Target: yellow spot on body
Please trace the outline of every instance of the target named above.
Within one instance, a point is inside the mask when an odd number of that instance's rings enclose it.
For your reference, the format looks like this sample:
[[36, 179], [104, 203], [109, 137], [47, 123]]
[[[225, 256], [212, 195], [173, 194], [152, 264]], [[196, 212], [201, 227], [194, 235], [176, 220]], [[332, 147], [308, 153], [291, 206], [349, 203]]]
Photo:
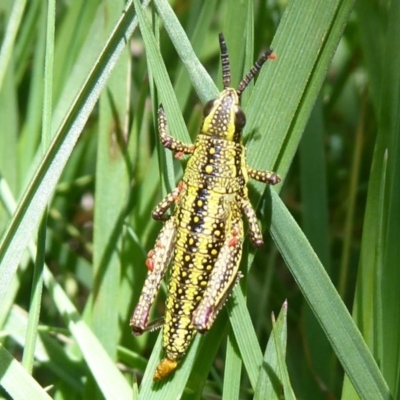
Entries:
[[210, 148], [209, 150], [209, 154], [213, 155], [214, 153], [215, 155], [215, 148]]
[[197, 223], [199, 222], [199, 217], [197, 216], [196, 215], [193, 219], [194, 222]]
[[188, 255], [185, 256], [185, 260], [186, 262], [190, 261], [191, 257]]
[[201, 207], [203, 205], [203, 201], [202, 200], [198, 200], [197, 205], [199, 207]]
[[219, 236], [218, 237], [221, 235], [221, 231], [219, 230], [217, 230], [214, 232], [215, 236]]
[[212, 249], [211, 251], [211, 255], [216, 256], [218, 253], [219, 252], [215, 249]]
[[211, 174], [213, 171], [213, 167], [211, 165], [207, 165], [205, 169], [205, 171], [207, 174]]

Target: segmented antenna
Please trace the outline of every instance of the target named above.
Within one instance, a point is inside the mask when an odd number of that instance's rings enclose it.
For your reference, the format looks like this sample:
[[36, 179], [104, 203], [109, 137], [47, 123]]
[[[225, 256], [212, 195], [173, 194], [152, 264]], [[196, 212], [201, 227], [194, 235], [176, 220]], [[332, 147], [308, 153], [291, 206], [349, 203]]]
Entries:
[[276, 57], [275, 56], [272, 49], [268, 49], [265, 53], [261, 55], [250, 70], [242, 80], [239, 85], [237, 90], [237, 94], [240, 96], [250, 82], [261, 68], [265, 61], [269, 59], [273, 59]]
[[222, 75], [224, 89], [230, 87], [231, 77], [230, 65], [228, 52], [226, 42], [224, 37], [222, 33], [219, 33], [219, 40], [221, 52]]

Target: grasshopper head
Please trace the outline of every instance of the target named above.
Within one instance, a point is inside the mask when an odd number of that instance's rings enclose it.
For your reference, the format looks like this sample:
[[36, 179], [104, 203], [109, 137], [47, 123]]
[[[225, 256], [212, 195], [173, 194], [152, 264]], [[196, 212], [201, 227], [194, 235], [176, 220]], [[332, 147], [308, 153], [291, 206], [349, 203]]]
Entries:
[[201, 133], [218, 138], [230, 141], [241, 142], [241, 134], [246, 122], [246, 118], [244, 113], [240, 107], [240, 97], [242, 93], [267, 59], [274, 59], [272, 49], [268, 49], [256, 62], [240, 83], [238, 89], [230, 88], [231, 77], [228, 53], [226, 43], [221, 32], [219, 38], [220, 43], [223, 81], [224, 89], [217, 98], [209, 101], [205, 104], [203, 112], [204, 118]]

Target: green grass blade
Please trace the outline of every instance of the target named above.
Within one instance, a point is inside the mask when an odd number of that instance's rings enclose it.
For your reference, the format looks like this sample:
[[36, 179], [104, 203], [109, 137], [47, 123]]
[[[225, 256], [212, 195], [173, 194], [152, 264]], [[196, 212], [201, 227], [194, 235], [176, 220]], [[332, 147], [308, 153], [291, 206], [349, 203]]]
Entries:
[[[249, 101], [250, 105], [247, 111], [247, 119], [246, 132], [250, 133], [251, 139], [248, 143], [248, 156], [253, 167], [263, 169], [271, 169], [284, 143], [284, 152], [280, 154], [278, 172], [284, 177], [293, 158], [302, 134], [326, 73], [328, 67], [348, 19], [354, 3], [352, 0], [330, 0], [318, 4], [294, 2], [290, 2], [280, 23], [272, 44], [274, 50], [278, 57], [276, 61], [267, 63], [262, 69], [254, 91]], [[261, 190], [261, 185], [255, 185], [257, 192]]]
[[225, 400], [240, 398], [240, 382], [243, 364], [236, 341], [235, 337], [232, 331], [228, 335], [227, 349], [226, 354], [224, 374], [223, 387], [223, 394], [222, 399]]
[[[278, 316], [273, 328], [275, 332], [269, 339], [264, 355], [262, 367], [260, 370], [255, 391], [254, 400], [262, 400], [264, 399], [279, 400], [282, 386], [280, 379], [280, 375], [278, 367], [278, 362], [277, 341], [282, 349], [286, 349], [287, 343], [287, 316], [288, 306], [286, 301], [285, 301]], [[284, 363], [284, 358], [282, 355], [283, 361]]]
[[[189, 76], [195, 90], [199, 96], [200, 100], [204, 103], [218, 94], [217, 88], [202, 64], [199, 61], [193, 50], [192, 46], [188, 39], [175, 14], [166, 0], [156, 0], [155, 2], [158, 13], [163, 21], [169, 36], [173, 42], [177, 51], [189, 74]], [[157, 84], [160, 91], [160, 81]]]
[[1, 375], [0, 384], [10, 395], [15, 400], [25, 400], [28, 398], [34, 400], [50, 400], [51, 398], [22, 366], [19, 362], [14, 359], [9, 352], [5, 349], [0, 342], [0, 377]]
[[[99, 132], [96, 169], [94, 222], [93, 265], [94, 282], [91, 327], [112, 359], [116, 357], [118, 339], [121, 335], [119, 321], [119, 314], [120, 302], [126, 302], [120, 296], [121, 272], [121, 259], [120, 254], [122, 249], [121, 236], [123, 224], [125, 219], [127, 202], [129, 198], [129, 181], [132, 168], [126, 151], [128, 139], [128, 128], [129, 124], [127, 111], [130, 94], [130, 74], [129, 53], [125, 48], [111, 75], [106, 90], [100, 98]], [[124, 2], [113, 0], [104, 5], [109, 17], [101, 28], [107, 33], [118, 17]]]
[[390, 399], [391, 397], [388, 387], [372, 356], [346, 308], [337, 293], [324, 269], [304, 235], [277, 195], [272, 191], [272, 219], [271, 234], [292, 274], [322, 326], [344, 369], [355, 387], [361, 398], [366, 399]]
[[275, 344], [275, 348], [277, 353], [277, 358], [279, 370], [282, 381], [284, 395], [286, 400], [295, 400], [296, 398], [292, 389], [287, 368], [285, 360], [286, 348], [286, 341], [284, 337], [282, 341], [282, 327], [278, 328], [276, 320], [274, 315], [272, 316], [273, 324], [273, 331], [272, 333]]
[[[33, 274], [28, 326], [26, 334], [26, 342], [23, 355], [23, 364], [27, 371], [32, 372], [34, 360], [34, 355], [36, 344], [42, 297], [43, 281], [43, 267], [45, 260], [46, 241], [47, 219], [47, 208], [45, 211], [39, 226], [37, 240], [37, 250]], [[41, 150], [43, 156], [50, 142], [50, 135], [52, 108], [52, 94], [54, 47], [55, 9], [55, 0], [47, 2], [46, 29], [46, 46], [45, 63], [44, 86], [44, 97], [42, 125]]]
[[262, 364], [262, 354], [251, 320], [244, 296], [239, 286], [236, 286], [233, 292], [232, 300], [231, 298], [227, 305], [229, 312], [230, 322], [236, 338], [241, 355], [252, 387], [255, 389], [260, 368]]
[[126, 43], [126, 36], [130, 35], [136, 25], [133, 12], [133, 7], [131, 3], [126, 9], [104, 48], [99, 58], [75, 102], [66, 115], [63, 123], [57, 132], [47, 152], [22, 198], [0, 245], [0, 302], [5, 294], [15, 273], [23, 253], [29, 242], [36, 228], [44, 209], [52, 194], [60, 176], [80, 134], [110, 74]]
[[129, 398], [131, 394], [131, 387], [119, 371], [111, 358], [109, 357], [104, 348], [90, 329], [81, 318], [78, 312], [66, 294], [56, 281], [49, 269], [45, 266], [44, 273], [44, 280], [47, 288], [60, 313], [63, 317], [71, 333], [74, 337], [103, 395], [107, 398]]
[[0, 92], [1, 92], [6, 74], [12, 54], [13, 47], [20, 25], [24, 11], [26, 6], [27, 0], [15, 0], [12, 11], [10, 16], [9, 21], [3, 41], [0, 52]]
[[[202, 2], [200, 16], [196, 13], [194, 16], [196, 23], [193, 33], [189, 38], [195, 52], [201, 56], [203, 50], [206, 46], [207, 42], [207, 36], [209, 32], [211, 23], [216, 11], [217, 2], [211, 1], [205, 1], [207, 2]], [[189, 96], [193, 88], [190, 82], [190, 78], [186, 68], [190, 69], [194, 62], [199, 69], [201, 67], [197, 65], [196, 57], [191, 56], [192, 62], [186, 65], [182, 64], [179, 69], [174, 87], [175, 92], [181, 109], [184, 109], [189, 99]], [[160, 14], [166, 27], [176, 24], [176, 17], [166, 2], [159, 2], [159, 3], [163, 9], [167, 10], [167, 13]], [[209, 87], [206, 91], [211, 93], [215, 91], [213, 82], [208, 83]], [[180, 47], [179, 43], [174, 40], [175, 47], [179, 49]]]
[[[324, 139], [326, 133], [323, 124], [323, 113], [322, 102], [318, 99], [312, 113], [299, 146], [301, 183], [302, 213], [302, 228], [310, 243], [330, 276], [331, 276], [330, 259], [329, 217], [328, 208], [327, 173], [325, 156]], [[323, 331], [308, 305], [304, 303], [303, 309], [305, 344], [310, 359], [305, 361], [305, 365], [298, 367], [307, 370], [309, 363], [314, 371], [318, 371], [318, 376], [328, 387], [332, 388], [337, 368], [332, 349]]]
[[[45, 264], [43, 272], [44, 283], [59, 313], [64, 319], [67, 326], [77, 343], [84, 358], [90, 369], [93, 376], [102, 392], [106, 398], [126, 398], [130, 395], [131, 391], [130, 387], [94, 334], [80, 316], [79, 313], [65, 292], [55, 279], [49, 268]], [[8, 194], [7, 199], [7, 211], [11, 214], [16, 207], [15, 201], [7, 188], [2, 190]], [[31, 257], [35, 259], [37, 250], [35, 245], [30, 242], [29, 249]]]
[[[77, 358], [72, 356], [66, 352], [64, 346], [54, 336], [55, 330], [41, 326], [39, 329], [39, 335], [36, 343], [35, 352], [35, 360], [43, 364], [50, 365], [53, 373], [57, 376], [70, 384], [73, 389], [83, 393], [83, 385], [80, 378], [85, 371], [85, 366], [83, 361]], [[28, 316], [26, 311], [17, 306], [13, 306], [10, 312], [6, 323], [3, 330], [17, 343], [22, 347], [24, 346], [28, 321]]]

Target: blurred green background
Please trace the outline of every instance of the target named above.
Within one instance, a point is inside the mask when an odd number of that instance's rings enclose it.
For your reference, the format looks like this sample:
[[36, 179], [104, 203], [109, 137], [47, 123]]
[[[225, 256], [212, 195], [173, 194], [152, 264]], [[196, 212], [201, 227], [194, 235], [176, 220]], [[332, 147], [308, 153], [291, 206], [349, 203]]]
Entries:
[[[80, 1], [2, 0], [0, 4], [0, 299], [0, 396], [7, 399], [163, 398], [246, 399], [399, 399], [400, 337], [399, 255], [400, 227], [400, 107], [400, 2], [371, 0], [275, 1], [153, 0], [141, 13], [132, 2], [105, 0]], [[166, 382], [155, 386], [150, 378], [162, 354], [159, 331], [133, 338], [128, 321], [139, 296], [146, 272], [145, 259], [160, 229], [160, 223], [151, 220], [151, 209], [178, 182], [187, 160], [177, 161], [159, 143], [156, 128], [156, 109], [163, 102], [172, 136], [193, 142], [203, 115], [201, 104], [215, 96], [221, 86], [218, 33], [222, 31], [226, 37], [232, 68], [232, 86], [236, 86], [261, 52], [271, 45], [278, 58], [267, 63], [242, 98], [247, 121], [244, 137], [250, 166], [279, 172], [284, 183], [272, 189], [250, 182], [250, 194], [265, 232], [265, 246], [256, 251], [246, 240], [242, 268], [244, 277], [208, 335], [197, 337], [177, 372]], [[162, 316], [166, 290], [165, 284], [153, 308], [152, 319]], [[271, 312], [279, 319], [273, 325]]]

